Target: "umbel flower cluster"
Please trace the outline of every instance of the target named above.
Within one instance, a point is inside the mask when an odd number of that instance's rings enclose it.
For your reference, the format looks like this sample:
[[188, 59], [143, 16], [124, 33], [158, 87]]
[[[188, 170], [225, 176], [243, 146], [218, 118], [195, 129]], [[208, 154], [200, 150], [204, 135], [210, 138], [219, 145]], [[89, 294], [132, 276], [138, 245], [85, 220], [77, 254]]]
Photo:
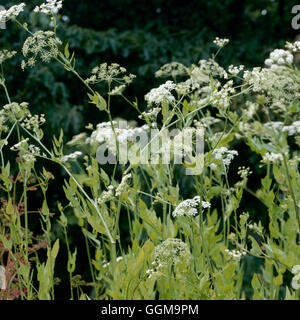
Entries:
[[25, 4], [26, 3], [22, 3], [18, 5], [15, 5], [11, 7], [7, 10], [2, 10], [1, 8], [0, 15], [0, 22], [4, 21], [8, 21], [8, 20], [16, 18], [23, 10], [24, 12]]
[[2, 50], [1, 52], [0, 50], [0, 64], [3, 64], [6, 60], [10, 59], [18, 53], [15, 51]]
[[36, 6], [34, 10], [35, 13], [40, 12], [49, 15], [59, 12], [57, 11], [62, 8], [62, 0], [46, 0], [46, 2], [39, 6]]
[[124, 193], [128, 191], [129, 185], [129, 180], [130, 180], [132, 176], [131, 173], [130, 173], [123, 176], [120, 184], [116, 187], [112, 185], [110, 185], [107, 187], [107, 191], [103, 191], [101, 195], [97, 200], [97, 203], [100, 205], [105, 203], [111, 200], [115, 197], [119, 197], [120, 196]]
[[217, 36], [213, 42], [217, 45], [217, 46], [221, 48], [228, 44], [229, 43], [229, 39], [225, 38], [223, 39], [218, 37]]
[[[197, 215], [199, 207], [200, 201], [200, 197], [198, 196], [196, 196], [192, 199], [188, 199], [181, 202], [175, 209], [172, 214], [174, 216], [172, 217], [187, 216], [193, 216]], [[209, 202], [203, 201], [202, 202], [202, 208], [210, 208], [211, 204]]]
[[29, 143], [29, 139], [27, 138], [22, 140], [21, 141], [10, 148], [13, 151], [19, 151], [19, 153], [26, 165], [34, 165], [32, 164], [36, 161], [36, 157], [42, 155], [43, 157], [46, 156], [44, 153], [41, 153], [40, 148], [34, 145], [30, 144]]
[[60, 159], [64, 162], [66, 162], [70, 160], [75, 160], [79, 157], [83, 155], [84, 154], [80, 151], [76, 151], [72, 153], [67, 155], [65, 155]]
[[233, 259], [239, 261], [242, 257], [246, 255], [246, 252], [237, 250], [236, 249], [234, 250], [225, 249], [225, 252]]
[[131, 74], [127, 75], [126, 72], [127, 72], [126, 68], [123, 67], [116, 63], [111, 63], [113, 64], [109, 65], [107, 63], [103, 63], [99, 65], [101, 66], [97, 66], [93, 68], [91, 73], [92, 73], [91, 77], [88, 78], [84, 81], [88, 84], [95, 84], [103, 81], [108, 83], [111, 84], [114, 82], [119, 85], [122, 86], [127, 85], [131, 83], [135, 77], [135, 75]]
[[22, 62], [22, 68], [23, 70], [26, 66], [33, 67], [36, 63], [38, 57], [44, 62], [48, 63], [53, 58], [57, 57], [59, 51], [59, 47], [62, 43], [60, 39], [57, 37], [53, 31], [36, 31], [32, 36], [28, 37], [24, 43], [22, 51], [24, 56], [27, 60]]
[[155, 76], [158, 77], [167, 77], [171, 76], [174, 79], [176, 79], [176, 77], [181, 76], [188, 75], [188, 68], [182, 64], [178, 62], [173, 62], [163, 65], [157, 72], [156, 70]]
[[275, 49], [274, 51], [270, 53], [270, 57], [269, 58], [265, 60], [265, 65], [269, 67], [271, 67], [271, 69], [275, 69], [279, 66], [281, 65], [292, 64], [293, 62], [293, 55], [288, 51], [281, 49]]
[[231, 161], [235, 158], [233, 157], [238, 155], [238, 152], [235, 150], [229, 150], [225, 147], [220, 147], [222, 148], [216, 149], [213, 152], [213, 154], [216, 160], [221, 160], [224, 165], [225, 166], [229, 166], [231, 162]]
[[295, 41], [294, 43], [286, 42], [286, 46], [285, 44], [286, 50], [287, 48], [290, 52], [295, 53], [299, 52], [300, 50], [300, 41]]
[[120, 122], [114, 121], [112, 122], [104, 122], [97, 125], [97, 129], [92, 132], [91, 136], [86, 139], [86, 144], [105, 144], [111, 153], [115, 155], [117, 154], [117, 141], [120, 145], [131, 141], [135, 142], [137, 137], [142, 133], [146, 132], [149, 128], [148, 124], [141, 127], [131, 127], [125, 122]]
[[[42, 300], [53, 298], [57, 281], [55, 263], [59, 249], [59, 239], [52, 241], [57, 235], [51, 224], [47, 195], [49, 175], [41, 165], [50, 160], [52, 164], [60, 166], [66, 176], [63, 188], [66, 198], [57, 206], [61, 214], [60, 222], [68, 243], [68, 224], [77, 223], [85, 237], [93, 288], [90, 292], [95, 298], [114, 299], [135, 298], [240, 299], [244, 294], [244, 279], [252, 286], [254, 298], [264, 299], [277, 298], [282, 291], [286, 298], [299, 298], [300, 277], [298, 236], [300, 232], [299, 191], [299, 167], [300, 125], [299, 116], [300, 94], [300, 74], [293, 64], [293, 54], [300, 50], [300, 42], [287, 43], [285, 49], [277, 49], [271, 52], [263, 67], [246, 70], [243, 65], [231, 65], [224, 70], [215, 60], [220, 51], [230, 40], [217, 38], [213, 42], [218, 47], [212, 59], [202, 60], [188, 67], [176, 62], [162, 66], [155, 76], [171, 78], [145, 94], [148, 110], [141, 110], [138, 101], [130, 102], [122, 93], [134, 77], [118, 64], [103, 63], [94, 68], [86, 80], [77, 72], [74, 57], [56, 36], [56, 14], [62, 7], [62, 0], [47, 0], [33, 12], [49, 15], [51, 31], [30, 31], [28, 25], [20, 23], [16, 18], [24, 9], [24, 3], [2, 11], [0, 17], [14, 20], [30, 34], [23, 46], [23, 68], [35, 66], [38, 59], [46, 63], [54, 59], [79, 81], [89, 92], [90, 101], [109, 118], [109, 122], [100, 123], [88, 138], [86, 133], [77, 134], [67, 146], [80, 149], [64, 155], [63, 130], [58, 138], [54, 137], [52, 147], [43, 138], [44, 115], [31, 115], [26, 102], [11, 102], [4, 74], [1, 70], [0, 86], [4, 89], [8, 103], [0, 111], [0, 134], [5, 133], [0, 141], [1, 183], [0, 187], [5, 198], [1, 203], [0, 214], [8, 224], [0, 218], [0, 260], [3, 252], [23, 262], [16, 271], [16, 283], [9, 281], [8, 286], [18, 284], [25, 300], [35, 296]], [[162, 136], [167, 130], [181, 131], [159, 144], [155, 152], [166, 155], [172, 147], [176, 157], [180, 156], [182, 143], [184, 158], [191, 160], [178, 163], [165, 157], [169, 161], [135, 162], [133, 152], [129, 161], [122, 163], [121, 158], [124, 144], [130, 141], [130, 150], [137, 151], [137, 138], [141, 142], [143, 136], [151, 139], [144, 149], [153, 144], [152, 133]], [[49, 242], [46, 255], [41, 255], [42, 262], [30, 259], [28, 250], [32, 236], [28, 226], [27, 215], [35, 203], [28, 204], [29, 192], [41, 187], [42, 209], [37, 216]], [[228, 167], [239, 154], [231, 148], [238, 143], [261, 158], [262, 167], [266, 167], [266, 176], [259, 180], [254, 192], [248, 180], [253, 171], [240, 165], [234, 175], [229, 174]], [[148, 124], [138, 126], [115, 121], [111, 116], [113, 95], [121, 95]], [[245, 192], [256, 199], [268, 216], [268, 223], [252, 222], [252, 207], [248, 206], [249, 212], [241, 213]], [[85, 283], [75, 276], [77, 251], [71, 252], [67, 242], [68, 271], [70, 275], [70, 294], [72, 299]], [[260, 279], [255, 271], [245, 277], [242, 259], [246, 254], [262, 260]], [[107, 153], [107, 148], [120, 160], [107, 172], [108, 164], [99, 160], [99, 148]], [[4, 50], [0, 52], [0, 64], [14, 56], [16, 52]], [[16, 150], [17, 165], [12, 169], [7, 153]], [[101, 94], [91, 88], [100, 82], [106, 83]], [[205, 146], [200, 154], [197, 138], [203, 134]], [[193, 177], [181, 177], [185, 168], [196, 173]], [[290, 284], [283, 280], [290, 271], [294, 275]], [[128, 246], [124, 251], [122, 238], [125, 232]], [[128, 228], [121, 229], [123, 221], [128, 222]], [[17, 141], [11, 148], [9, 143], [17, 137]], [[17, 178], [11, 176], [11, 172], [17, 172]], [[257, 167], [249, 160], [252, 169]], [[187, 194], [197, 194], [191, 199]], [[13, 219], [24, 214], [23, 219]], [[146, 151], [147, 158], [153, 152]], [[91, 123], [86, 129], [93, 130]], [[87, 298], [83, 293], [79, 298]]]
[[153, 104], [159, 105], [163, 102], [171, 103], [175, 101], [175, 97], [172, 95], [171, 91], [175, 89], [176, 85], [174, 82], [169, 80], [165, 83], [161, 85], [157, 88], [153, 89], [147, 94], [146, 93], [145, 99], [150, 105]]
[[183, 273], [187, 271], [182, 267], [189, 268], [190, 263], [191, 259], [191, 254], [188, 245], [181, 240], [176, 238], [169, 238], [164, 241], [159, 245], [155, 247], [153, 256], [152, 267], [146, 271], [146, 272], [150, 278], [161, 275], [166, 273], [166, 269], [169, 267], [173, 267], [176, 273]]

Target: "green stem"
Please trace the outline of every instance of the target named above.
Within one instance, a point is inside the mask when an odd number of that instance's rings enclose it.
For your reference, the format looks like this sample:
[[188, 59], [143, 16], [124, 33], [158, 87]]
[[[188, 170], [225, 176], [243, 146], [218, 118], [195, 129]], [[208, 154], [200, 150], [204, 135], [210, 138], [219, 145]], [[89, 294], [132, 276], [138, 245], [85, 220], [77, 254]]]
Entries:
[[23, 183], [24, 191], [24, 207], [25, 225], [25, 247], [26, 263], [30, 262], [29, 261], [28, 256], [28, 231], [29, 233], [28, 226], [28, 215], [27, 198], [27, 173], [25, 170], [24, 177], [24, 185]]
[[97, 203], [88, 196], [88, 195], [80, 184], [67, 168], [65, 165], [60, 162], [56, 160], [52, 159], [52, 154], [44, 145], [41, 141], [32, 135], [26, 128], [22, 127], [21, 128], [41, 146], [51, 157], [51, 158], [45, 158], [47, 159], [56, 163], [57, 163], [62, 166], [62, 167], [66, 172], [72, 179], [84, 195], [86, 198], [92, 205], [94, 207], [102, 222], [109, 238], [110, 242], [114, 243], [114, 241], [103, 217], [99, 210]]
[[102, 222], [108, 236], [111, 243], [114, 244], [115, 242], [112, 236], [104, 219], [102, 215], [99, 210], [97, 203], [92, 199], [91, 199], [82, 187], [70, 172], [66, 167], [65, 165], [61, 164], [61, 165], [68, 174], [73, 180], [78, 187], [85, 196], [90, 203], [92, 204], [100, 218], [100, 219]]
[[283, 157], [283, 161], [287, 177], [288, 181], [288, 183], [290, 191], [294, 205], [295, 213], [297, 221], [299, 231], [300, 233], [300, 213], [299, 208], [297, 204], [295, 195], [289, 171], [287, 163], [286, 155], [285, 155], [283, 151], [282, 155]]
[[[65, 227], [63, 227], [65, 238], [68, 254], [68, 260], [72, 259], [72, 255], [70, 251], [69, 243], [67, 235], [67, 231]], [[72, 273], [70, 270], [69, 274], [70, 288], [71, 301], [72, 300], [74, 300], [73, 292], [72, 281]]]
[[90, 271], [93, 283], [96, 285], [95, 275], [94, 274], [92, 262], [91, 257], [90, 250], [87, 237], [85, 233], [84, 232], [85, 242], [86, 248], [89, 264]]

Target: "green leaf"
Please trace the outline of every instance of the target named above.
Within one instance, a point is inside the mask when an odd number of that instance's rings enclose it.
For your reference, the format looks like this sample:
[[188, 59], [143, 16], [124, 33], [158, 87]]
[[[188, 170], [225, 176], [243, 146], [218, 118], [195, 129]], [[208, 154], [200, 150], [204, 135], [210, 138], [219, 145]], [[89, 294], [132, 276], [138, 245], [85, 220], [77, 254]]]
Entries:
[[46, 267], [45, 265], [45, 270], [47, 277], [52, 278], [54, 273], [54, 270], [55, 262], [59, 249], [59, 239], [57, 239], [52, 248], [51, 251], [48, 248]]
[[68, 264], [67, 268], [68, 272], [73, 273], [75, 271], [76, 265], [76, 264], [77, 248], [75, 248], [75, 250], [73, 254], [71, 255], [70, 256], [68, 260]]
[[274, 285], [279, 286], [283, 283], [283, 278], [282, 274], [278, 274], [278, 276], [274, 278]]
[[190, 156], [191, 162], [187, 162], [185, 161], [183, 165], [187, 168], [189, 169], [191, 175], [199, 175], [203, 172], [204, 168], [204, 154], [200, 153], [194, 157]]
[[219, 146], [225, 146], [234, 139], [235, 135], [235, 133], [231, 133], [226, 135], [221, 139], [220, 143], [219, 141]]
[[162, 108], [163, 122], [167, 122], [166, 121], [168, 118], [170, 113], [169, 108], [169, 103], [167, 102], [163, 102], [162, 104]]
[[253, 239], [255, 238], [249, 235], [249, 237], [252, 243], [251, 253], [253, 253], [255, 255], [261, 255], [262, 253], [262, 252], [259, 245], [255, 239]]
[[96, 105], [99, 109], [100, 111], [107, 110], [107, 105], [106, 101], [101, 95], [97, 93], [97, 101]]
[[279, 184], [284, 184], [285, 180], [284, 176], [283, 175], [282, 170], [280, 170], [280, 169], [277, 165], [273, 165], [273, 173], [276, 180]]
[[254, 274], [252, 279], [251, 282], [252, 288], [255, 290], [259, 290], [261, 286], [258, 278], [256, 274]]
[[45, 215], [49, 215], [49, 209], [47, 203], [47, 202], [45, 199], [43, 202], [42, 209], [42, 213]]
[[110, 178], [109, 177], [103, 169], [101, 167], [100, 172], [100, 176], [106, 186], [108, 186], [110, 182]]
[[14, 213], [14, 209], [12, 204], [12, 200], [13, 199], [9, 198], [6, 209], [6, 213], [10, 215], [12, 215]]
[[234, 280], [233, 279], [235, 274], [235, 263], [236, 262], [232, 261], [223, 269], [223, 273], [225, 278], [228, 282], [229, 283]]
[[69, 48], [69, 43], [67, 43], [64, 49], [64, 53], [66, 58], [69, 59], [70, 55]]
[[266, 191], [270, 190], [271, 185], [272, 181], [267, 175], [266, 177], [261, 180], [263, 186], [265, 190], [268, 190]]
[[12, 245], [11, 241], [7, 239], [4, 235], [0, 234], [0, 239], [4, 246], [4, 247], [10, 251], [11, 251], [12, 247]]
[[87, 214], [87, 219], [89, 223], [93, 228], [93, 229], [99, 233], [104, 234], [106, 234], [106, 231], [104, 227], [95, 220], [95, 218], [88, 213]]
[[88, 103], [95, 104], [100, 111], [105, 110], [107, 110], [107, 104], [105, 99], [97, 92], [96, 91], [94, 95], [92, 95], [88, 93], [88, 97], [89, 97], [91, 101]]

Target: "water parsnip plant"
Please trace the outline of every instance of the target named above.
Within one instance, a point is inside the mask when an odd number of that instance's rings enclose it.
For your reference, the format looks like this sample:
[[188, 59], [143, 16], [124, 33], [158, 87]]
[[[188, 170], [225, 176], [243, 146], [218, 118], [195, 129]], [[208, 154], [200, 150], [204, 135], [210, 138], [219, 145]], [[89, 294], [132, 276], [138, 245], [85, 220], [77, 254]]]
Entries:
[[[229, 39], [214, 39], [216, 50], [210, 59], [188, 66], [175, 61], [163, 66], [156, 72], [156, 77], [168, 79], [145, 94], [145, 103], [126, 97], [126, 88], [139, 80], [118, 63], [95, 65], [86, 79], [76, 71], [76, 53], [71, 50], [67, 41], [58, 38], [59, 21], [56, 16], [62, 8], [62, 1], [48, 0], [40, 6], [33, 9], [33, 14], [46, 16], [49, 21], [49, 30], [37, 30], [31, 27], [23, 13], [24, 3], [0, 12], [0, 19], [10, 20], [26, 31], [28, 36], [19, 51], [0, 50], [0, 84], [7, 101], [0, 111], [0, 149], [1, 163], [0, 186], [1, 201], [0, 218], [0, 264], [5, 268], [6, 288], [0, 292], [0, 299], [48, 300], [55, 299], [56, 288], [60, 285], [60, 274], [54, 269], [63, 246], [67, 251], [66, 268], [71, 299], [269, 299], [299, 299], [300, 231], [299, 153], [300, 139], [300, 72], [293, 63], [293, 54], [300, 50], [299, 42], [287, 43], [285, 49], [275, 49], [265, 61], [265, 66], [246, 70], [243, 65], [223, 67], [218, 64], [218, 55], [228, 46]], [[99, 123], [96, 128], [87, 123], [85, 132], [79, 133], [66, 143], [62, 129], [54, 138], [51, 146], [42, 139], [48, 123], [44, 114], [33, 115], [30, 110], [30, 102], [12, 101], [6, 84], [5, 61], [22, 54], [21, 70], [40, 68], [42, 64], [59, 66], [74, 75], [74, 81], [80, 81], [87, 94], [86, 108], [106, 116], [109, 121]], [[254, 191], [247, 183], [256, 167], [233, 166], [239, 159], [239, 151], [235, 148], [243, 143], [252, 154], [256, 154], [261, 169], [265, 174]], [[50, 212], [47, 192], [55, 178], [46, 165], [60, 166], [65, 179], [62, 187], [65, 197], [57, 202], [55, 216]], [[121, 97], [142, 124], [114, 119], [111, 114], [116, 96]], [[87, 261], [78, 261], [78, 248], [70, 240], [68, 233], [72, 220], [79, 228], [84, 238]], [[246, 192], [266, 210], [267, 222], [242, 210]], [[100, 162], [99, 150], [105, 150], [116, 161], [108, 164]], [[30, 202], [31, 192], [40, 192], [42, 207]], [[89, 281], [76, 271], [82, 262], [89, 271]], [[40, 234], [31, 231], [29, 222], [35, 220], [40, 224]], [[246, 271], [251, 261], [259, 265], [258, 270]], [[203, 142], [203, 150], [198, 151], [199, 133]], [[149, 140], [141, 147], [138, 140], [144, 136]], [[57, 236], [54, 225], [60, 228], [62, 237]], [[176, 129], [178, 133], [174, 136], [166, 134]], [[130, 151], [130, 155], [121, 160], [125, 153]], [[185, 194], [187, 184], [191, 193]]]

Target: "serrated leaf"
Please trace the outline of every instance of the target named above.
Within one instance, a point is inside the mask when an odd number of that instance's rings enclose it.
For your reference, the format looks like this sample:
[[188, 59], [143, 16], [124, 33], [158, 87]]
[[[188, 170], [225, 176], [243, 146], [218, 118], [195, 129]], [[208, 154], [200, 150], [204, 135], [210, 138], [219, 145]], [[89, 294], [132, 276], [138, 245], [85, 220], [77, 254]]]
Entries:
[[107, 104], [105, 99], [98, 93], [96, 95], [96, 105], [100, 111], [107, 110]]

